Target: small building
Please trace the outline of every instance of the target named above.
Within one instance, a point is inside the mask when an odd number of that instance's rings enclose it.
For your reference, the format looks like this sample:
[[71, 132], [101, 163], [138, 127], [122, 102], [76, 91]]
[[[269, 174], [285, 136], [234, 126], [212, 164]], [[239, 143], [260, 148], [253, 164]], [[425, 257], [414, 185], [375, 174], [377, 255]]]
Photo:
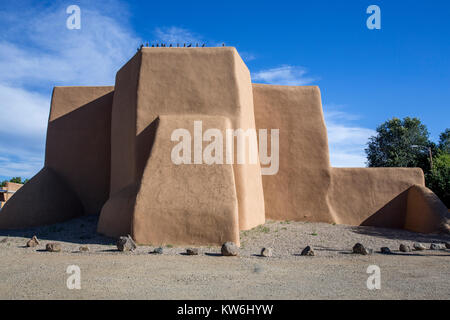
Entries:
[[7, 201], [13, 196], [16, 191], [20, 189], [23, 185], [23, 184], [16, 183], [10, 182], [6, 182], [6, 185], [0, 189], [0, 208], [2, 208], [6, 202]]

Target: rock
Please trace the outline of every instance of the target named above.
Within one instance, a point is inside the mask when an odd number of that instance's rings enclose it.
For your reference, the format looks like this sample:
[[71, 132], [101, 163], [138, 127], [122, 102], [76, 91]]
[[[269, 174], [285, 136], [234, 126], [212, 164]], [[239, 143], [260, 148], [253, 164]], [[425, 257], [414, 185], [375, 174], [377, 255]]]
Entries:
[[416, 251], [419, 251], [426, 250], [425, 244], [424, 246], [422, 243], [415, 243], [414, 242], [413, 247]]
[[445, 247], [448, 249], [450, 249], [450, 242], [445, 242]]
[[88, 246], [80, 246], [79, 249], [80, 252], [89, 252], [90, 250]]
[[116, 245], [119, 251], [123, 251], [121, 252], [128, 251], [133, 251], [136, 249], [136, 245], [130, 235], [126, 235], [128, 236], [121, 236], [117, 242]]
[[35, 247], [40, 244], [39, 243], [39, 242], [36, 236], [33, 236], [26, 244], [27, 247]]
[[315, 253], [313, 249], [309, 246], [308, 246], [304, 248], [301, 253], [302, 256], [315, 256]]
[[382, 247], [380, 250], [382, 254], [390, 254], [392, 253], [390, 249], [387, 247]]
[[373, 250], [368, 248], [366, 248], [360, 243], [356, 243], [353, 248], [353, 253], [358, 254], [367, 255], [371, 254]]
[[60, 252], [61, 250], [61, 245], [58, 243], [47, 243], [46, 246], [46, 251], [51, 252]]
[[221, 250], [221, 252], [223, 256], [237, 256], [239, 251], [239, 250], [235, 243], [231, 242], [226, 242], [222, 245]]
[[3, 238], [0, 242], [1, 243], [6, 243], [8, 240], [8, 238]]
[[159, 254], [163, 254], [163, 247], [157, 247], [159, 248], [155, 248], [152, 253]]
[[411, 252], [412, 250], [410, 246], [404, 244], [400, 244], [399, 249], [402, 252]]
[[432, 243], [430, 246], [430, 250], [440, 250], [445, 249], [445, 245], [444, 244], [436, 243]]
[[198, 255], [198, 249], [196, 248], [189, 248], [187, 249], [186, 250], [186, 254], [189, 255]]
[[273, 252], [272, 248], [262, 248], [260, 255], [264, 257], [271, 257], [273, 254]]

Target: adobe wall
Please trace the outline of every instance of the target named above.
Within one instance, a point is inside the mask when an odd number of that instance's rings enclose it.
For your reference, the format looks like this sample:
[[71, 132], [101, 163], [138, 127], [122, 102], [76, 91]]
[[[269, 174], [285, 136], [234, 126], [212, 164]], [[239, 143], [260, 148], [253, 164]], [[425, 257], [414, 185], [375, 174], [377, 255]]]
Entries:
[[268, 219], [283, 220], [336, 222], [328, 205], [327, 196], [331, 181], [327, 134], [322, 109], [320, 91], [317, 86], [282, 86], [258, 84], [253, 84], [253, 96], [257, 129], [279, 129], [279, 172], [274, 175], [262, 175], [264, 192], [266, 215]]
[[109, 195], [110, 173], [110, 139], [111, 111], [114, 87], [55, 87], [53, 93], [47, 133], [45, 161], [45, 166], [53, 169], [79, 197], [82, 203], [86, 214], [98, 214]]
[[[117, 214], [112, 203], [125, 208], [134, 208], [136, 199], [131, 194], [144, 183], [141, 179], [150, 157], [155, 136], [157, 118], [167, 115], [192, 116], [213, 116], [228, 118], [233, 129], [239, 128], [246, 129], [255, 127], [251, 84], [249, 71], [234, 48], [143, 48], [117, 73], [112, 114], [111, 148], [112, 152], [111, 169], [111, 197], [102, 209], [98, 231], [109, 235], [124, 231], [130, 224], [106, 227], [107, 223], [114, 221], [113, 216]], [[265, 222], [263, 193], [259, 163], [255, 164], [232, 165], [239, 210], [239, 229], [248, 229]]]
[[424, 186], [424, 176], [421, 168], [332, 168], [332, 181], [328, 199], [336, 218], [336, 223], [354, 225], [365, 225], [396, 228], [404, 228], [406, 216], [407, 208], [408, 189], [414, 185], [419, 185]]
[[[171, 154], [174, 144], [170, 142], [172, 132], [179, 128], [188, 130], [193, 140], [194, 134], [193, 122], [197, 120], [202, 121], [203, 130], [214, 129], [220, 130], [225, 138], [225, 130], [233, 127], [227, 117], [175, 115], [177, 116], [160, 116], [155, 139], [150, 158], [144, 170], [132, 218], [132, 236], [139, 243], [151, 243], [155, 245], [170, 244], [190, 244], [194, 245], [221, 244], [227, 241], [232, 241], [239, 245], [239, 232], [238, 203], [232, 164], [174, 164], [171, 159]], [[209, 142], [202, 142], [204, 152]], [[225, 144], [220, 148], [225, 156]]]
[[14, 194], [2, 209], [0, 217], [0, 228], [9, 229], [30, 227], [61, 222], [85, 214], [98, 214], [109, 194], [110, 156], [110, 124], [113, 93], [114, 87], [54, 87], [47, 130], [45, 161], [44, 168]]
[[81, 215], [83, 212], [83, 207], [78, 197], [56, 173], [51, 168], [44, 168], [40, 171], [18, 190], [14, 194], [5, 204], [0, 213], [0, 229], [17, 229], [33, 227], [62, 222]]
[[[110, 236], [120, 236], [130, 233], [139, 243], [166, 244], [220, 244], [226, 241], [239, 242], [239, 231], [264, 223], [265, 219], [333, 222], [343, 224], [403, 228], [419, 232], [432, 232], [450, 229], [448, 209], [424, 184], [423, 172], [417, 168], [330, 168], [327, 133], [324, 121], [319, 88], [314, 86], [299, 87], [251, 84], [249, 71], [234, 48], [220, 48], [143, 48], [116, 74], [116, 87], [58, 87], [54, 88], [47, 132], [45, 167], [13, 195], [0, 212], [0, 229], [24, 228], [60, 222], [85, 214], [101, 212], [97, 232]], [[171, 141], [171, 133], [178, 128], [192, 129], [194, 120], [203, 120], [203, 133], [209, 128], [225, 129], [279, 129], [279, 169], [277, 174], [261, 176], [261, 164], [205, 164], [175, 165], [169, 157], [176, 142]]]

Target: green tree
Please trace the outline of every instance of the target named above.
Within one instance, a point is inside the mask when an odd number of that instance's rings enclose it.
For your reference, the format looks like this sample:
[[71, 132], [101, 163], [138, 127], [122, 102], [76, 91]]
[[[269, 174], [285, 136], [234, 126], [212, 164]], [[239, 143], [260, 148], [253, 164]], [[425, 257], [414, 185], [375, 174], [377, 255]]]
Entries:
[[439, 146], [438, 144], [438, 146], [440, 151], [444, 153], [450, 154], [450, 128], [447, 128], [444, 132], [440, 134]]
[[7, 182], [11, 182], [15, 183], [24, 184], [30, 180], [28, 179], [24, 179], [23, 181], [21, 177], [14, 177], [9, 180], [4, 180], [0, 183], [0, 187], [5, 187]]
[[444, 203], [450, 209], [450, 153], [446, 153], [442, 151], [433, 159], [433, 167], [431, 171], [426, 174], [426, 181], [427, 187], [431, 189]]
[[436, 147], [433, 143], [429, 141], [429, 134], [425, 125], [421, 123], [419, 119], [407, 117], [402, 120], [397, 118], [386, 121], [376, 128], [377, 134], [369, 138], [368, 146], [365, 150], [367, 157], [367, 163], [369, 167], [421, 167], [424, 171], [428, 172], [430, 168], [430, 164], [428, 158], [428, 148], [432, 148], [432, 151], [436, 152]]
[[[369, 167], [420, 167], [424, 171], [426, 184], [449, 208], [450, 204], [450, 129], [446, 129], [440, 136], [438, 145], [430, 141], [428, 132], [426, 126], [421, 123], [419, 119], [406, 117], [402, 120], [394, 118], [385, 122], [376, 128], [377, 134], [369, 138], [368, 146], [365, 150], [367, 155], [367, 162]], [[431, 149], [432, 159], [433, 157], [433, 167], [431, 168], [430, 158], [429, 154]]]
[[15, 177], [11, 178], [9, 182], [22, 184], [23, 182], [22, 183], [22, 178], [20, 177]]

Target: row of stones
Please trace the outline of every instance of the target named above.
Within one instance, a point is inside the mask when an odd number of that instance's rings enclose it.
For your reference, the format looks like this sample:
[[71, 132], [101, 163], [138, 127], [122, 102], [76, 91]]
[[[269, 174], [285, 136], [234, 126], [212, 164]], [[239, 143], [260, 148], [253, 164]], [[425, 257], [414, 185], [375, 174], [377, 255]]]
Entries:
[[[119, 251], [134, 251], [137, 247], [130, 235], [120, 237], [116, 244]], [[239, 249], [237, 245], [233, 242], [225, 242], [221, 248], [221, 254], [224, 256], [239, 256]], [[261, 251], [260, 256], [265, 257], [271, 257], [273, 254], [273, 249], [269, 247], [264, 247]], [[313, 250], [309, 245], [302, 250], [301, 255], [308, 256], [314, 256], [315, 254]], [[198, 255], [198, 248], [187, 248], [185, 255]], [[163, 247], [159, 247], [155, 249], [150, 253], [163, 254]]]
[[[134, 251], [137, 247], [130, 235], [120, 237], [116, 244], [118, 251]], [[223, 256], [239, 256], [239, 249], [235, 243], [231, 242], [225, 242], [220, 249]], [[400, 244], [399, 251], [404, 252], [418, 251], [427, 250], [426, 246], [420, 243], [414, 243], [412, 246], [404, 244]], [[373, 253], [373, 249], [367, 248], [360, 243], [356, 243], [353, 247], [352, 251], [356, 254], [368, 255]], [[431, 243], [429, 250], [437, 250], [450, 249], [450, 242], [446, 242], [444, 243]], [[53, 252], [61, 252], [61, 245], [58, 243], [46, 243], [46, 251]], [[269, 247], [265, 247], [260, 251], [260, 256], [265, 257], [271, 257], [273, 254], [273, 249]], [[314, 256], [315, 254], [314, 250], [309, 245], [302, 250], [301, 255], [304, 256]], [[40, 244], [40, 243], [36, 236], [33, 236], [26, 244], [27, 247], [35, 247]], [[187, 248], [185, 255], [198, 255], [199, 252], [197, 248]], [[392, 252], [389, 247], [382, 247], [379, 251], [383, 254], [391, 254]], [[159, 247], [150, 252], [156, 254], [163, 254], [163, 247]], [[89, 247], [85, 246], [81, 246], [79, 249], [80, 252], [85, 252], [89, 251]]]
[[[399, 251], [404, 252], [410, 252], [414, 250], [417, 251], [427, 250], [426, 246], [420, 243], [414, 243], [412, 246], [404, 244], [400, 244]], [[361, 243], [356, 243], [353, 248], [353, 253], [358, 254], [367, 255], [373, 253], [373, 249], [364, 247]], [[450, 249], [450, 242], [446, 242], [444, 243], [431, 243], [429, 250], [437, 250]], [[383, 254], [391, 254], [392, 252], [389, 247], [382, 247], [379, 251]]]

